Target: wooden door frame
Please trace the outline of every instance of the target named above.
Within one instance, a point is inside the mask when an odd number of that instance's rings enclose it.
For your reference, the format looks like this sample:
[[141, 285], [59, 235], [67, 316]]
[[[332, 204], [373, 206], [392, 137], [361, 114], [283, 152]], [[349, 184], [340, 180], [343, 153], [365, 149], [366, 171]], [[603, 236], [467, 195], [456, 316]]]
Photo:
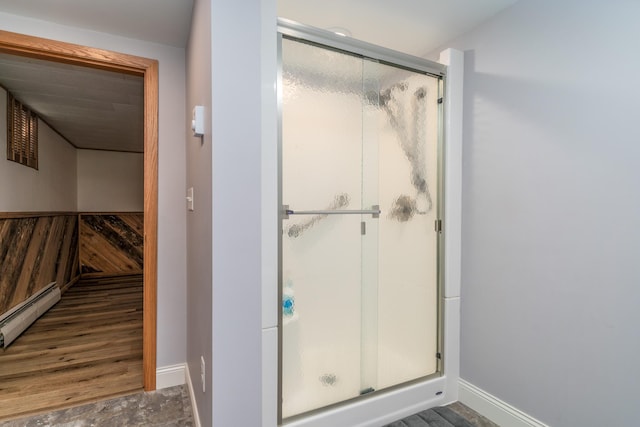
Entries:
[[4, 31], [0, 30], [0, 52], [58, 62], [141, 76], [144, 80], [144, 220], [143, 315], [143, 386], [146, 391], [156, 390], [156, 335], [157, 313], [157, 229], [158, 207], [158, 61], [151, 59], [68, 43]]

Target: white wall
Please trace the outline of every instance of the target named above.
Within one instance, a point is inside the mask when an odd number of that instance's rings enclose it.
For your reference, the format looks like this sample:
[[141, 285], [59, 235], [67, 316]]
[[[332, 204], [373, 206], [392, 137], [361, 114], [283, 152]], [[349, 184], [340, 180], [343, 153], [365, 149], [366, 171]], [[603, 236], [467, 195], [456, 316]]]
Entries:
[[523, 0], [449, 46], [466, 51], [464, 131], [462, 308], [461, 377], [552, 427], [637, 425], [640, 339], [640, 265], [637, 258], [640, 251], [640, 152], [638, 118], [640, 59], [638, 52], [640, 3], [631, 1]]
[[71, 27], [0, 12], [0, 29], [25, 34], [42, 37], [156, 59], [159, 61], [159, 168], [158, 281], [157, 365], [162, 367], [186, 361], [186, 285], [186, 245], [185, 228], [186, 217], [184, 197], [185, 181], [185, 152], [184, 129], [186, 125], [185, 114], [185, 53], [183, 49]]
[[38, 170], [17, 163], [6, 159], [7, 125], [7, 95], [5, 90], [0, 87], [0, 212], [75, 211], [77, 206], [76, 179], [77, 170], [76, 165], [75, 149], [40, 119], [38, 123]]
[[144, 166], [142, 153], [129, 153], [79, 149], [77, 153], [77, 176], [78, 210], [82, 212], [142, 212], [144, 208]]

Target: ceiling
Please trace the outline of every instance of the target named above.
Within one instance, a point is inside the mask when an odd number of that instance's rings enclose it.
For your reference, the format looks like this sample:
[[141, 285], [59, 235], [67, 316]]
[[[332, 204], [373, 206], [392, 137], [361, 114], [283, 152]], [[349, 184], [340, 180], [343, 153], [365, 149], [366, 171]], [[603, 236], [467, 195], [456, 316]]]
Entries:
[[447, 42], [469, 31], [506, 8], [518, 0], [349, 0], [278, 0], [278, 16], [316, 27], [346, 33], [354, 38], [416, 56], [424, 57]]
[[0, 53], [0, 85], [11, 92], [13, 96], [34, 111], [76, 148], [139, 152], [143, 152], [143, 121], [144, 92], [143, 77], [111, 72], [66, 64], [4, 54]]
[[[142, 151], [143, 89], [142, 78], [88, 68], [4, 55], [0, 55], [0, 84], [8, 89], [20, 100], [32, 108], [76, 147], [124, 151]], [[513, 0], [326, 0], [278, 0], [278, 15], [308, 25], [345, 33], [357, 39], [418, 56], [425, 56], [455, 37], [465, 33], [517, 1]], [[25, 16], [36, 19], [178, 47], [186, 47], [194, 0], [120, 0], [98, 1], [76, 0], [0, 0], [0, 12]]]
[[143, 40], [179, 47], [184, 47], [188, 38], [193, 0], [108, 0], [104, 1], [90, 0], [0, 0], [0, 11], [12, 14], [25, 16], [69, 26], [83, 28], [95, 31], [120, 35], [125, 37]]

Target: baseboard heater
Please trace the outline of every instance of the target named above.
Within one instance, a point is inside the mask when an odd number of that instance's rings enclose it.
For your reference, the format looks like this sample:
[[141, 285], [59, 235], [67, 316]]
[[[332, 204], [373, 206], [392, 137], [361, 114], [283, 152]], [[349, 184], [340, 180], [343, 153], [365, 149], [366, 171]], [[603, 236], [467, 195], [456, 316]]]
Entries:
[[14, 307], [6, 313], [0, 316], [0, 346], [5, 348], [12, 342], [36, 320], [60, 300], [61, 294], [60, 290], [55, 281], [51, 283], [20, 304]]

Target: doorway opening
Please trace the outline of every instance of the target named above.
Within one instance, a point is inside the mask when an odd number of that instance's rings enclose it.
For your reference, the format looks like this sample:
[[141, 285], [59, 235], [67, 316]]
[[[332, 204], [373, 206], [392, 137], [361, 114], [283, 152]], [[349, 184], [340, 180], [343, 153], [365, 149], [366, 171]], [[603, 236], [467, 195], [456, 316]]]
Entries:
[[4, 31], [0, 31], [0, 52], [20, 56], [35, 58], [47, 61], [58, 62], [139, 76], [144, 80], [144, 123], [143, 127], [144, 161], [144, 193], [143, 214], [144, 218], [143, 235], [144, 248], [143, 283], [143, 324], [142, 341], [143, 389], [149, 392], [156, 389], [156, 336], [157, 264], [158, 154], [158, 64], [156, 60], [68, 43], [35, 37]]

